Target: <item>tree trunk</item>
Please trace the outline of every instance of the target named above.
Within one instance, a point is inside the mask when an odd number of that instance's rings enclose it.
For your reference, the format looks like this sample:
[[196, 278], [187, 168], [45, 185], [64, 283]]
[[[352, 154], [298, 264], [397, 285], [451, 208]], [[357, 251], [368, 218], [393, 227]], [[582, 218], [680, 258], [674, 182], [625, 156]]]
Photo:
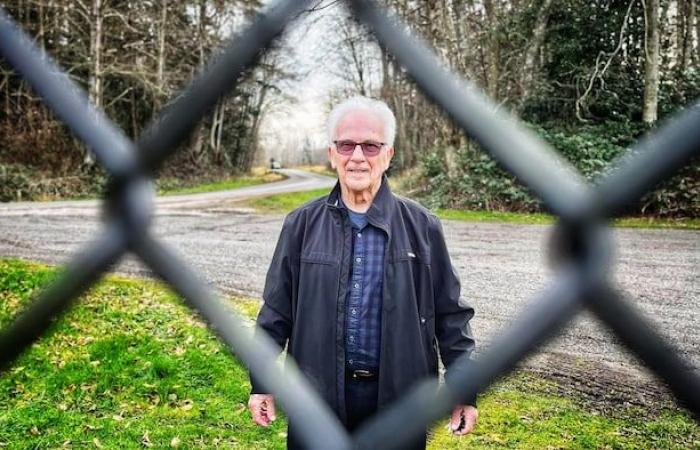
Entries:
[[210, 130], [210, 146], [212, 150], [213, 162], [217, 165], [221, 165], [222, 161], [221, 146], [221, 138], [222, 134], [224, 111], [225, 106], [223, 100], [220, 100], [215, 107], [212, 117], [212, 122]]
[[536, 60], [539, 53], [545, 37], [547, 24], [549, 17], [552, 0], [544, 0], [538, 12], [536, 21], [530, 45], [526, 50], [523, 63], [520, 82], [521, 93], [517, 110], [521, 113], [524, 106], [531, 93], [535, 78], [534, 74], [536, 70]]
[[656, 123], [658, 112], [659, 74], [660, 53], [659, 30], [659, 0], [647, 0], [646, 5], [646, 47], [643, 110], [643, 115], [642, 119], [645, 124], [652, 125]]
[[[88, 83], [89, 85], [89, 101], [97, 108], [101, 108], [103, 103], [102, 66], [103, 23], [102, 0], [93, 0], [91, 13], [90, 34], [90, 58], [92, 65]], [[94, 163], [93, 155], [87, 150], [84, 157], [83, 164], [88, 167], [92, 166]]]
[[498, 101], [498, 87], [500, 74], [499, 71], [500, 49], [497, 33], [498, 25], [496, 9], [493, 0], [484, 0], [484, 9], [486, 16], [487, 29], [486, 48], [486, 89], [489, 96], [493, 101]]
[[[700, 18], [698, 15], [697, 7], [698, 9], [698, 3], [694, 0], [693, 0], [691, 8], [692, 8], [691, 13], [695, 19], [695, 23], [694, 24], [695, 28], [696, 40], [695, 39], [696, 46], [695, 50], [696, 50], [695, 56], [696, 60], [696, 64], [700, 65]], [[691, 21], [691, 27], [693, 24]]]
[[687, 69], [691, 66], [693, 57], [693, 43], [695, 39], [694, 35], [695, 9], [695, 0], [683, 0], [684, 8], [684, 32], [682, 46], [682, 58], [681, 73], [684, 74]]
[[156, 93], [155, 109], [159, 109], [162, 103], [161, 100], [166, 96], [165, 87], [165, 82], [164, 78], [166, 54], [165, 49], [165, 40], [167, 21], [168, 0], [161, 0], [160, 23], [158, 29], [158, 44], [157, 67], [156, 85], [159, 92]]

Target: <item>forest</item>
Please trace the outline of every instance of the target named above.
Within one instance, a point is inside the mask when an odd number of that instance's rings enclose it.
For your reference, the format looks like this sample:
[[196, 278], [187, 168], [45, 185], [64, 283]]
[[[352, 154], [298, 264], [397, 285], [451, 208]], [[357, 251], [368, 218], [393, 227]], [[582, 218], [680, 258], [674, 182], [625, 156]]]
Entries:
[[[511, 112], [566, 156], [590, 181], [612, 169], [610, 162], [628, 153], [634, 142], [700, 97], [700, 25], [697, 0], [382, 0], [395, 15], [432, 46], [445, 65], [479, 87], [501, 108]], [[213, 57], [229, 35], [241, 31], [252, 16], [267, 6], [256, 0], [17, 0], [0, 2], [0, 6], [87, 91], [90, 101], [104, 110], [131, 137], [137, 137], [145, 125]], [[334, 53], [335, 63], [317, 68], [342, 81], [328, 95], [328, 105], [338, 98], [359, 93], [384, 99], [397, 114], [396, 157], [390, 172], [415, 174], [411, 192], [431, 207], [525, 211], [540, 211], [541, 205], [422, 95], [393, 57], [378, 46], [366, 28], [354, 22], [339, 0], [317, 0], [290, 26], [300, 26], [322, 14], [332, 14], [334, 22], [324, 51]], [[29, 86], [0, 59], [0, 199], [32, 198], [48, 191], [60, 193], [96, 189], [104, 178], [87, 151], [52, 116]], [[220, 102], [163, 170], [173, 177], [204, 173], [232, 174], [249, 171], [260, 151], [259, 126], [266, 113], [278, 102], [294, 100], [285, 82], [305, 76], [289, 58], [290, 48], [309, 44], [282, 39], [263, 54], [259, 65], [244, 77], [236, 91]], [[696, 160], [633, 207], [629, 214], [700, 217], [700, 163]]]

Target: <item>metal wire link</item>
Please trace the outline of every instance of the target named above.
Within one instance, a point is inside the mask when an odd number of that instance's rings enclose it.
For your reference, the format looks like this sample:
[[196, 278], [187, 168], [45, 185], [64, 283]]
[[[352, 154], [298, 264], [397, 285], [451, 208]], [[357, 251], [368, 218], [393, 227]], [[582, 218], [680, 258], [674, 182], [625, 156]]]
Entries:
[[0, 368], [6, 367], [47, 330], [53, 319], [63, 314], [74, 300], [100, 279], [128, 250], [136, 254], [183, 298], [186, 304], [206, 321], [232, 353], [256, 375], [298, 425], [302, 442], [309, 448], [398, 448], [423, 432], [427, 424], [448, 413], [461, 400], [484, 390], [498, 378], [510, 372], [518, 361], [537, 349], [586, 307], [610, 327], [635, 354], [669, 385], [676, 397], [700, 420], [700, 380], [671, 344], [664, 340], [621, 294], [612, 289], [605, 276], [609, 263], [608, 234], [600, 219], [611, 218], [700, 153], [700, 103], [688, 109], [678, 119], [638, 144], [619, 168], [594, 187], [585, 183], [582, 176], [548, 145], [503, 114], [476, 89], [441, 66], [437, 57], [397, 19], [371, 0], [347, 1], [358, 19], [373, 30], [379, 42], [401, 63], [420, 88], [479, 144], [541, 198], [548, 209], [560, 217], [562, 263], [550, 287], [543, 292], [478, 360], [457, 359], [444, 386], [427, 380], [350, 436], [293, 364], [283, 372], [274, 364], [278, 350], [264, 333], [253, 334], [233, 312], [204, 284], [172, 250], [149, 234], [154, 195], [148, 184], [152, 174], [222, 96], [234, 89], [241, 74], [254, 65], [259, 55], [309, 1], [292, 0], [278, 2], [231, 42], [220, 56], [150, 125], [135, 145], [99, 111], [90, 106], [84, 93], [22, 33], [0, 8], [0, 54], [30, 83], [62, 121], [81, 139], [113, 178], [105, 200], [107, 224], [96, 240], [78, 253], [56, 281], [0, 334]]

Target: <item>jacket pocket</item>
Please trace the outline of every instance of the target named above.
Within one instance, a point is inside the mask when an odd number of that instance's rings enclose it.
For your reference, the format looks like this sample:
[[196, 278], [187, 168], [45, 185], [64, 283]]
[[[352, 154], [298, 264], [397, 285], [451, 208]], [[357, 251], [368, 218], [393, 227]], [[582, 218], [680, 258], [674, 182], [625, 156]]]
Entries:
[[401, 248], [395, 250], [390, 256], [390, 262], [409, 261], [420, 264], [428, 264], [430, 256], [427, 254], [427, 250], [422, 252], [409, 248]]
[[330, 265], [338, 265], [338, 258], [336, 255], [328, 253], [315, 251], [310, 251], [302, 254], [300, 258], [301, 263], [321, 264]]
[[422, 313], [419, 317], [421, 325], [421, 334], [422, 332], [424, 350], [430, 373], [437, 374], [438, 366], [437, 345], [435, 333], [435, 325], [434, 316], [425, 317]]

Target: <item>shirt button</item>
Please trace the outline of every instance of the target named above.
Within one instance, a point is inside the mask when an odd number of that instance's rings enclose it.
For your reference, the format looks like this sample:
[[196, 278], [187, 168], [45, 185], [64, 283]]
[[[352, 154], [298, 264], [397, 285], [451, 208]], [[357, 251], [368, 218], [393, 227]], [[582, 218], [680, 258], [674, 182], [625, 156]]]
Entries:
[[357, 263], [360, 263], [361, 262], [361, 258], [359, 257], [357, 257], [356, 260]]
[[355, 283], [354, 286], [355, 289], [358, 289], [359, 287], [359, 283]]
[[362, 234], [361, 233], [357, 233], [357, 237], [360, 238], [362, 237]]
[[354, 342], [354, 336], [350, 335], [352, 336], [349, 336], [349, 340], [350, 342]]
[[348, 363], [352, 365], [354, 362], [351, 358], [348, 362], [350, 362]]
[[354, 307], [351, 311], [351, 312], [354, 316], [357, 312], [357, 311]]

